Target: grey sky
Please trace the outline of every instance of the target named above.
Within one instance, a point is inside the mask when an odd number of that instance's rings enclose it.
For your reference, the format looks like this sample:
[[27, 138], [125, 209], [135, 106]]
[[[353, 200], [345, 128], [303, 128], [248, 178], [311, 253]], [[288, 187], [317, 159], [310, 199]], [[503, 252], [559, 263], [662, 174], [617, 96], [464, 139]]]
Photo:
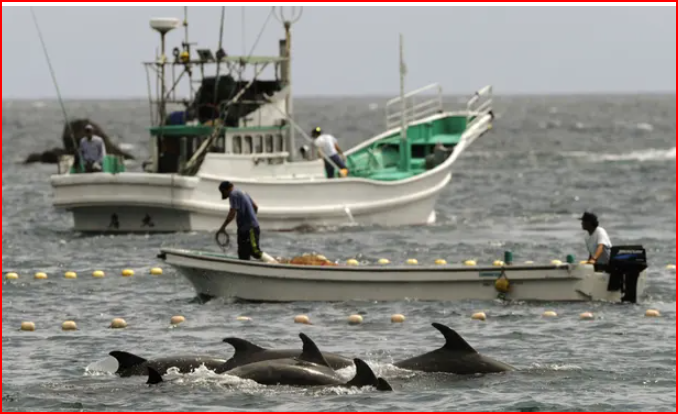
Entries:
[[[672, 7], [364, 7], [305, 6], [302, 18], [293, 28], [293, 79], [296, 95], [396, 95], [398, 91], [398, 32], [403, 31], [408, 69], [407, 88], [411, 89], [434, 82], [442, 83], [446, 93], [468, 93], [488, 83], [494, 84], [496, 94], [530, 93], [631, 92], [676, 92], [676, 9]], [[182, 17], [183, 7], [95, 7], [35, 7], [63, 96], [70, 98], [122, 98], [146, 96], [146, 76], [140, 62], [153, 60], [160, 37], [148, 27], [150, 17]], [[2, 7], [3, 98], [52, 98], [56, 96], [28, 7]], [[190, 40], [199, 42], [198, 47], [216, 49], [218, 42], [220, 7], [189, 7]], [[226, 8], [225, 49], [230, 54], [241, 54], [241, 6], [231, 6]], [[249, 51], [270, 10], [270, 6], [246, 7], [246, 43]], [[277, 39], [284, 37], [280, 23], [272, 17], [256, 50], [255, 54], [277, 54]], [[169, 34], [169, 51], [182, 42], [183, 29]]]

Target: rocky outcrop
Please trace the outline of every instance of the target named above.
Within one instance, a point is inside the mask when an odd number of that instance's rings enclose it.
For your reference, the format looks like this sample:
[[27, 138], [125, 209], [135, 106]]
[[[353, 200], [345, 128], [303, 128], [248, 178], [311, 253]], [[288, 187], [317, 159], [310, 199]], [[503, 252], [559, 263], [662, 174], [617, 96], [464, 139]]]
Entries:
[[85, 126], [91, 124], [94, 129], [94, 134], [102, 138], [106, 145], [106, 150], [109, 155], [119, 155], [126, 159], [134, 159], [134, 156], [122, 150], [110, 141], [111, 140], [98, 124], [88, 119], [71, 120], [71, 127], [70, 129], [66, 124], [62, 134], [62, 142], [64, 147], [69, 154], [74, 154], [74, 142], [71, 136], [71, 128], [74, 134], [75, 143], [79, 143], [81, 139], [85, 136]]
[[61, 148], [53, 148], [53, 149], [45, 151], [41, 153], [33, 153], [28, 156], [24, 162], [25, 164], [38, 163], [53, 164], [57, 164], [61, 156], [68, 154], [68, 152]]
[[[74, 144], [79, 143], [81, 139], [86, 135], [84, 129], [87, 124], [91, 124], [94, 129], [94, 134], [101, 137], [105, 143], [107, 153], [111, 155], [117, 155], [121, 156], [125, 159], [134, 159], [134, 156], [127, 152], [122, 150], [110, 140], [108, 136], [99, 125], [88, 119], [78, 119], [70, 122], [71, 127], [69, 128], [68, 124], [65, 124], [62, 134], [62, 140], [63, 148], [55, 148], [42, 152], [30, 154], [24, 161], [25, 164], [36, 163], [57, 164], [61, 156], [69, 154], [74, 156], [76, 152]], [[71, 135], [71, 128], [73, 132], [75, 140]]]

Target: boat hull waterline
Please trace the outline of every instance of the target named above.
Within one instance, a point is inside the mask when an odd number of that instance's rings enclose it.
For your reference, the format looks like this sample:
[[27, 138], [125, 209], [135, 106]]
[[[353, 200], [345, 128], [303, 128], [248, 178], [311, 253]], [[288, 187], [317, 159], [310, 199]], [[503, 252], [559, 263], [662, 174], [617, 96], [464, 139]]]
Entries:
[[[466, 266], [454, 265], [432, 266], [318, 266], [265, 264], [257, 261], [241, 261], [221, 254], [173, 249], [163, 249], [160, 256], [191, 283], [199, 296], [210, 298], [216, 297], [255, 302], [307, 302], [384, 301], [400, 301], [405, 300], [428, 301], [495, 300], [500, 296], [494, 284], [502, 276], [508, 278], [511, 288], [503, 297], [508, 300], [525, 301], [576, 302], [597, 301], [619, 303], [622, 299], [622, 293], [607, 291], [610, 274], [595, 272], [593, 266], [584, 264], [489, 266]], [[637, 293], [639, 298], [645, 291], [646, 272], [642, 272], [638, 280]]]

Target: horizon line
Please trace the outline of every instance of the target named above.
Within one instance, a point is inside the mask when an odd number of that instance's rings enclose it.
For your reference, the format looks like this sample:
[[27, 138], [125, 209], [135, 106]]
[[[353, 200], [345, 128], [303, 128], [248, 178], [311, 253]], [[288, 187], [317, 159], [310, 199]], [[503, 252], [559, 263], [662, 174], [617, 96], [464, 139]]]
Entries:
[[[632, 91], [578, 91], [566, 92], [562, 91], [550, 92], [520, 92], [492, 93], [493, 97], [547, 97], [551, 96], [556, 97], [599, 96], [639, 96], [676, 95], [675, 89], [663, 91], [652, 90], [631, 92]], [[292, 98], [314, 99], [323, 98], [380, 98], [391, 99], [395, 95], [382, 93], [380, 94], [297, 94]], [[97, 97], [90, 96], [84, 97], [72, 96], [74, 97], [64, 97], [63, 101], [89, 101], [93, 100], [122, 101], [127, 101], [148, 100], [148, 96], [110, 97], [101, 96]], [[57, 101], [60, 99], [56, 96], [44, 97], [21, 97], [3, 96], [2, 101]], [[461, 93], [459, 94], [442, 94], [443, 97], [457, 98], [462, 97], [471, 96], [473, 93]], [[434, 97], [435, 94], [428, 94]]]

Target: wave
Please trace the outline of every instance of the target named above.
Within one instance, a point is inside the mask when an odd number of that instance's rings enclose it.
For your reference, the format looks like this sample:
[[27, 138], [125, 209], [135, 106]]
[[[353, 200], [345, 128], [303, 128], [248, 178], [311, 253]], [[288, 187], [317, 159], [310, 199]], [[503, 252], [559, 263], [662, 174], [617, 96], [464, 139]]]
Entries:
[[583, 158], [593, 162], [609, 162], [630, 161], [647, 162], [676, 160], [676, 147], [669, 149], [651, 149], [632, 151], [627, 153], [617, 154], [607, 154], [603, 153], [599, 154], [593, 154], [589, 152], [578, 151], [563, 153], [564, 156], [579, 158]]

